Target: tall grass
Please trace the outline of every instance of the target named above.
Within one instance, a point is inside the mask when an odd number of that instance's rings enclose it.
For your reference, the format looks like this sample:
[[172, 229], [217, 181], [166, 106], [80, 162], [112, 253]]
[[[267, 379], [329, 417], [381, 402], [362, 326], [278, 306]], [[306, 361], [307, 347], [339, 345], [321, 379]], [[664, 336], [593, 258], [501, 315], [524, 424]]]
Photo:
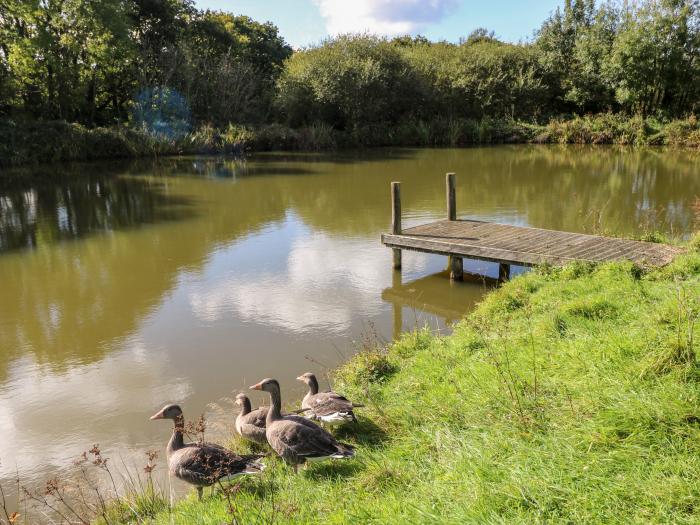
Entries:
[[[235, 487], [236, 512], [249, 523], [692, 523], [700, 521], [700, 372], [697, 361], [700, 308], [700, 253], [697, 240], [688, 246], [689, 252], [664, 269], [647, 271], [623, 262], [603, 265], [575, 264], [562, 268], [543, 267], [517, 278], [490, 295], [448, 337], [436, 336], [426, 329], [411, 333], [386, 348], [367, 348], [334, 373], [334, 387], [364, 405], [358, 425], [337, 429], [338, 436], [357, 445], [357, 460], [314, 465], [297, 475], [274, 458], [261, 479], [245, 480]], [[230, 523], [229, 496], [219, 492], [200, 503], [191, 497], [146, 523]]]
[[147, 462], [143, 469], [145, 475], [140, 473], [138, 469], [129, 468], [125, 465], [115, 469], [111, 460], [103, 455], [98, 445], [94, 445], [90, 450], [85, 452], [74, 461], [72, 469], [68, 469], [59, 476], [48, 479], [42, 487], [26, 487], [18, 476], [13, 484], [14, 494], [12, 498], [0, 483], [0, 525], [32, 525], [36, 523], [89, 525], [94, 522], [102, 523], [107, 525], [119, 523], [142, 523], [169, 509], [169, 504], [165, 492], [158, 487], [152, 476], [159, 454], [155, 451], [147, 451]]
[[668, 122], [613, 114], [598, 115], [554, 120], [544, 125], [507, 119], [464, 119], [438, 116], [431, 120], [409, 119], [394, 123], [374, 123], [347, 130], [339, 130], [320, 122], [298, 128], [291, 128], [277, 123], [252, 127], [231, 124], [221, 129], [206, 125], [178, 137], [151, 134], [143, 130], [123, 126], [89, 129], [84, 126], [57, 121], [43, 122], [17, 122], [0, 119], [0, 166], [67, 161], [190, 154], [223, 153], [240, 155], [248, 151], [287, 150], [303, 150], [307, 151], [379, 146], [460, 146], [486, 144], [527, 143], [626, 144], [640, 146], [668, 146], [700, 149], [700, 125], [695, 117]]

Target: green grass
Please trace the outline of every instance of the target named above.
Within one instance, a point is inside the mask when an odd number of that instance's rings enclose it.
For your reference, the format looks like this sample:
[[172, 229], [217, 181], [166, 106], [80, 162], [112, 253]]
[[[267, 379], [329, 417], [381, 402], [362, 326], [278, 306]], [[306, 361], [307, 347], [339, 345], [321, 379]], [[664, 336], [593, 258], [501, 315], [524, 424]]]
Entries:
[[[629, 264], [572, 265], [562, 269], [542, 268], [519, 277], [487, 297], [450, 337], [436, 337], [426, 330], [408, 334], [387, 349], [362, 352], [335, 373], [337, 389], [363, 404], [359, 425], [338, 429], [338, 437], [358, 445], [356, 460], [313, 465], [298, 475], [274, 458], [266, 460], [270, 466], [260, 479], [245, 479], [231, 497], [239, 523], [662, 523], [697, 523], [700, 519], [700, 369], [696, 360], [700, 304], [700, 252], [691, 242], [688, 253], [663, 270], [643, 272]], [[227, 498], [218, 492], [200, 503], [192, 496], [142, 522], [161, 524], [219, 524], [233, 521]]]

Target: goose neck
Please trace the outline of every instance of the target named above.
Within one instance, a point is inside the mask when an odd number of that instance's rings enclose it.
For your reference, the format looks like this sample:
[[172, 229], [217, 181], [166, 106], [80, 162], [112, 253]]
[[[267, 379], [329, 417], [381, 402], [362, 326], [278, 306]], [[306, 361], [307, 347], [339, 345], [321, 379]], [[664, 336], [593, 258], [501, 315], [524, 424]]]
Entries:
[[268, 412], [266, 420], [269, 422], [281, 419], [281, 394], [279, 389], [274, 389], [269, 392], [271, 399], [271, 406]]
[[184, 437], [183, 433], [184, 429], [184, 420], [181, 416], [176, 418], [172, 435], [167, 447], [168, 454], [176, 451], [184, 447]]
[[319, 386], [316, 377], [312, 375], [309, 379], [308, 384], [309, 391], [308, 391], [310, 395], [314, 395], [318, 394], [319, 390]]

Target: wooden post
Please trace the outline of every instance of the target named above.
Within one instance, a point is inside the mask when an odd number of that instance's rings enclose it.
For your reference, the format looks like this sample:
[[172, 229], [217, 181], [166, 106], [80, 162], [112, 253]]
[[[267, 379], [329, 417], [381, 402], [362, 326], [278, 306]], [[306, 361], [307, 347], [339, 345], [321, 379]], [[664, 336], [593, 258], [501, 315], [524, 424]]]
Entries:
[[449, 257], [450, 263], [450, 279], [454, 281], [463, 281], [463, 261], [462, 257], [451, 256]]
[[511, 265], [506, 263], [499, 263], [499, 275], [498, 279], [499, 283], [503, 283], [509, 280], [510, 279], [510, 275]]
[[[455, 179], [455, 173], [446, 173], [446, 191], [447, 213], [447, 219], [450, 221], [456, 221], [456, 202]], [[463, 260], [461, 257], [449, 256], [450, 279], [456, 281], [463, 281]]]
[[[392, 211], [392, 234], [397, 235], [401, 234], [401, 209], [400, 186], [400, 182], [392, 182], [391, 185]], [[401, 269], [401, 261], [402, 255], [400, 249], [394, 248], [393, 251], [393, 268], [397, 270]]]
[[446, 173], [446, 189], [447, 211], [447, 219], [451, 221], [456, 220], [456, 204], [455, 181], [455, 173]]

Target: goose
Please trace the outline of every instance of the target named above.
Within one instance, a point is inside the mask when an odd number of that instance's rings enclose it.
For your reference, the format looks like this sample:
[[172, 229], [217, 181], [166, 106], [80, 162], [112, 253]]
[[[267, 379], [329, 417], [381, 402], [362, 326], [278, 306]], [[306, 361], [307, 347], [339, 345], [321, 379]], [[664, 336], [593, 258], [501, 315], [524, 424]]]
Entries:
[[346, 459], [354, 456], [354, 450], [352, 446], [337, 442], [332, 435], [317, 425], [298, 416], [282, 416], [281, 411], [281, 395], [278, 380], [267, 378], [250, 387], [253, 390], [261, 390], [269, 393], [271, 398], [271, 405], [266, 418], [266, 438], [273, 450], [288, 464], [293, 466], [296, 473], [299, 466], [309, 461], [317, 461], [327, 459]]
[[353, 409], [364, 405], [354, 404], [346, 398], [332, 391], [323, 392], [319, 392], [319, 386], [316, 377], [313, 373], [307, 372], [296, 378], [296, 379], [305, 383], [308, 387], [308, 391], [302, 401], [302, 409], [305, 410], [307, 417], [321, 421], [330, 425], [336, 425], [348, 422], [357, 422]]
[[196, 487], [199, 499], [202, 499], [203, 488], [210, 486], [217, 482], [230, 480], [241, 475], [261, 473], [265, 466], [259, 461], [263, 454], [254, 454], [240, 456], [229, 450], [219, 445], [208, 443], [184, 443], [183, 435], [184, 427], [184, 419], [182, 409], [177, 405], [171, 404], [164, 407], [150, 418], [151, 420], [170, 419], [174, 421], [174, 429], [166, 449], [169, 471], [171, 475]]
[[[267, 444], [267, 440], [265, 435], [266, 419], [269, 407], [262, 407], [252, 410], [252, 406], [249, 397], [243, 393], [239, 393], [236, 397], [235, 402], [241, 409], [235, 421], [235, 429], [240, 436], [251, 441], [261, 444]], [[289, 419], [308, 426], [317, 426], [307, 418], [297, 415], [297, 414], [303, 411], [296, 411], [292, 414], [284, 415]]]
[[261, 444], [267, 444], [267, 440], [265, 434], [265, 422], [268, 410], [268, 407], [262, 407], [252, 410], [250, 399], [243, 393], [239, 393], [236, 397], [235, 403], [242, 408], [235, 420], [235, 429], [240, 436], [250, 441]]

